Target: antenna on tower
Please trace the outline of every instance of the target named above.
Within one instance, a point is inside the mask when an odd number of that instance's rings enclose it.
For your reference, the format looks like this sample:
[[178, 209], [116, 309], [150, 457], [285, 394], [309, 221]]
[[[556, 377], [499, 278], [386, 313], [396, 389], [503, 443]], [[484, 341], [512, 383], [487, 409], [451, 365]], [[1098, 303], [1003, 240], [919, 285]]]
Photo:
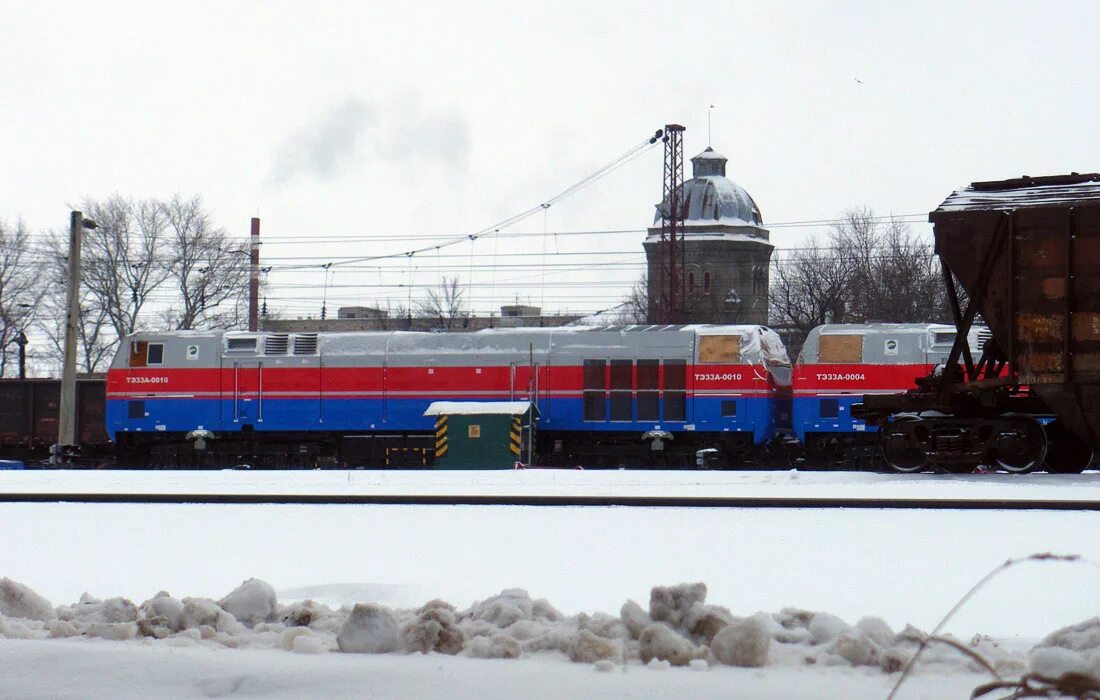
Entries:
[[714, 143], [712, 141], [711, 128], [711, 112], [716, 105], [710, 104], [708, 110], [708, 146], [710, 146]]

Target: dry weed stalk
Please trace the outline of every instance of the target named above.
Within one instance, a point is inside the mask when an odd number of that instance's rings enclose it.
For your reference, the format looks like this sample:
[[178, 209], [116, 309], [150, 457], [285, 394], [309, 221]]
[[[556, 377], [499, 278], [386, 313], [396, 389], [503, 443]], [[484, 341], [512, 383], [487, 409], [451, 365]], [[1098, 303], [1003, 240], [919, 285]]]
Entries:
[[[1005, 570], [1023, 562], [1040, 561], [1083, 562], [1100, 568], [1095, 562], [1083, 559], [1077, 554], [1063, 555], [1046, 552], [1008, 560], [996, 567], [974, 585], [950, 610], [940, 621], [930, 634], [921, 641], [917, 651], [906, 666], [886, 699], [893, 700], [901, 686], [914, 669], [919, 659], [931, 641], [948, 642], [938, 634], [954, 616], [974, 595], [994, 578]], [[1018, 681], [1003, 681], [988, 662], [973, 650], [966, 650], [966, 654], [992, 673], [997, 680], [992, 683], [980, 686], [972, 697], [978, 697], [978, 691], [984, 689], [983, 694], [1001, 688], [1017, 687], [1016, 694], [1006, 696], [1005, 700], [1028, 697], [1057, 697], [1067, 695], [1058, 690], [1058, 683], [1070, 679], [1070, 684], [1074, 682], [1071, 677], [1078, 674], [1066, 674], [1057, 681], [1051, 681], [1033, 674], [1027, 674]], [[1100, 700], [1100, 695], [1096, 689], [1083, 686], [1085, 694], [1069, 695], [1084, 700]], [[1047, 690], [1030, 685], [1033, 680], [1050, 685]], [[964, 650], [961, 644], [949, 642], [955, 649]], [[1093, 685], [1097, 680], [1087, 677]]]

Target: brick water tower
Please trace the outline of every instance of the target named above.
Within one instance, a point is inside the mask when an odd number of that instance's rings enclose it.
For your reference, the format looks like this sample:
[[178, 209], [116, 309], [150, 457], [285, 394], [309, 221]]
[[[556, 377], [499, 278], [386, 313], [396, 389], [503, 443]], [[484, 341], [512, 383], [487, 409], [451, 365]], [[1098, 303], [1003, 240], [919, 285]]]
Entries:
[[[692, 159], [693, 177], [682, 184], [676, 199], [683, 225], [679, 287], [681, 294], [677, 316], [679, 323], [766, 324], [768, 319], [768, 295], [770, 258], [773, 250], [758, 207], [744, 189], [726, 177], [727, 159], [709, 147]], [[662, 274], [661, 241], [662, 211], [668, 209], [667, 200], [660, 205], [644, 244], [647, 259], [649, 322], [659, 323], [660, 280]]]

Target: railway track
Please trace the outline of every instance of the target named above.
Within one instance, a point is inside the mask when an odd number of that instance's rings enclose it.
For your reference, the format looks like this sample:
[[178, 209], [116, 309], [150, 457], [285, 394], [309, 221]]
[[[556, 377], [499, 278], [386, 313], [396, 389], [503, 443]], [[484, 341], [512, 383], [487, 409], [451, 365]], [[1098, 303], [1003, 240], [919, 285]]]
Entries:
[[0, 492], [0, 503], [98, 503], [123, 504], [273, 505], [405, 505], [472, 506], [701, 508], [751, 508], [931, 510], [989, 510], [1100, 511], [1100, 492], [1097, 498], [933, 498], [762, 496], [648, 496], [614, 495], [521, 495], [403, 494], [229, 493], [142, 493]]

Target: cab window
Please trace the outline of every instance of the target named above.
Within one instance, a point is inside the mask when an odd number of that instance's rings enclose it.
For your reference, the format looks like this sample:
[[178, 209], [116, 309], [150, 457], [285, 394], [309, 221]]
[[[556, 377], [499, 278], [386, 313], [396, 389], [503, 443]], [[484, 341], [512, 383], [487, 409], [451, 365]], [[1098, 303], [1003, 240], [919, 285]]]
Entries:
[[163, 364], [163, 357], [164, 345], [161, 343], [148, 343], [147, 365], [159, 365]]

